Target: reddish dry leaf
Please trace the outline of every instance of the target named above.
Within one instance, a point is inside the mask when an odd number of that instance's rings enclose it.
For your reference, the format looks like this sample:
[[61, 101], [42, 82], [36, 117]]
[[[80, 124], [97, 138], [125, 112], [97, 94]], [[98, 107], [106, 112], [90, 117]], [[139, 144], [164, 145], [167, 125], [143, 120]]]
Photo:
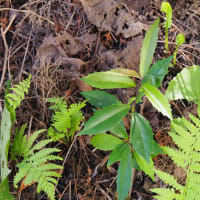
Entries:
[[84, 82], [82, 80], [78, 79], [76, 79], [75, 82], [76, 86], [77, 85], [81, 92], [89, 91], [93, 89], [92, 88]]

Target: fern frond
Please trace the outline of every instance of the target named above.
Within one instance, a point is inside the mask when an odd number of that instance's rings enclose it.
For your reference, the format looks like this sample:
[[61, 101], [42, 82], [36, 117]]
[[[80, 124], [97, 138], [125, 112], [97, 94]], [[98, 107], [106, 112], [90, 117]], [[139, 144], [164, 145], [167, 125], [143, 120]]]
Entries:
[[66, 102], [63, 97], [59, 97], [57, 98], [47, 98], [47, 102], [52, 103], [50, 104], [54, 104], [49, 107], [49, 108], [54, 110], [59, 111], [66, 110], [67, 109], [67, 105]]
[[25, 146], [26, 140], [26, 138], [24, 136], [24, 132], [26, 128], [27, 124], [25, 124], [19, 129], [21, 130], [16, 129], [13, 143], [11, 147], [11, 159], [13, 160], [17, 160], [16, 156], [21, 156], [23, 154]]
[[30, 150], [34, 142], [39, 136], [39, 134], [45, 131], [45, 129], [40, 129], [42, 130], [35, 131], [28, 139], [25, 146], [23, 156], [26, 157], [30, 154]]
[[179, 184], [173, 176], [169, 174], [156, 169], [155, 168], [155, 172], [162, 180], [162, 181], [169, 185], [172, 185], [175, 190], [180, 190], [178, 191], [183, 192], [184, 188], [183, 186]]
[[14, 110], [18, 107], [19, 107], [19, 106], [21, 102], [24, 98], [26, 96], [24, 95], [28, 93], [29, 86], [30, 88], [31, 75], [29, 75], [29, 77], [21, 82], [17, 83], [19, 84], [13, 86], [10, 90], [14, 91], [12, 92], [14, 93], [10, 93], [6, 94], [5, 98], [6, 100], [9, 104]]
[[192, 115], [190, 117], [193, 123], [192, 123], [184, 118], [178, 119], [173, 121], [171, 127], [172, 131], [169, 133], [179, 148], [178, 150], [167, 147], [163, 147], [164, 150], [178, 166], [183, 167], [187, 174], [186, 183], [184, 187], [178, 184], [174, 177], [158, 170], [156, 170], [156, 174], [165, 182], [171, 186], [181, 194], [174, 193], [177, 191], [172, 192], [168, 189], [154, 189], [150, 191], [155, 192], [161, 196], [155, 196], [155, 198], [159, 200], [163, 199], [176, 200], [200, 200], [200, 192], [199, 188], [200, 182], [200, 120]]
[[82, 102], [71, 104], [68, 109], [66, 103], [63, 98], [51, 98], [47, 100], [49, 101], [48, 102], [55, 104], [49, 108], [54, 109], [54, 111], [55, 111], [52, 118], [52, 123], [49, 129], [48, 130], [48, 137], [51, 137], [55, 142], [59, 140], [60, 139], [66, 138], [67, 142], [71, 136], [72, 138], [74, 134], [78, 129], [79, 131], [79, 125], [82, 119], [83, 119], [83, 115], [81, 111], [80, 110], [86, 105], [86, 101]]
[[66, 132], [69, 127], [70, 129], [70, 115], [68, 111], [67, 110], [63, 110], [65, 111], [55, 112], [54, 116], [53, 114], [52, 122], [53, 122], [52, 126], [56, 128], [59, 132]]
[[175, 200], [173, 199], [179, 200], [183, 200], [180, 198], [182, 198], [180, 194], [174, 193], [176, 192], [172, 189], [165, 188], [161, 189], [159, 188], [155, 188], [157, 189], [151, 189], [151, 191], [158, 194], [158, 195], [153, 196], [155, 199], [160, 200]]
[[60, 157], [53, 154], [60, 152], [60, 150], [56, 148], [43, 148], [53, 140], [49, 139], [48, 139], [41, 141], [35, 145], [34, 144], [35, 141], [38, 137], [40, 133], [44, 131], [45, 130], [40, 130], [35, 132], [30, 136], [30, 137], [26, 139], [25, 148], [25, 153], [23, 154], [24, 160], [16, 166], [20, 169], [16, 175], [15, 174], [14, 181], [14, 186], [17, 187], [17, 185], [23, 178], [24, 180], [23, 184], [28, 185], [32, 184], [33, 183], [37, 183], [37, 192], [44, 191], [50, 199], [51, 200], [55, 200], [55, 186], [57, 183], [57, 181], [55, 177], [60, 177], [61, 175], [57, 172], [55, 171], [60, 170], [64, 167], [60, 165], [49, 162], [51, 161], [60, 160], [64, 160]]

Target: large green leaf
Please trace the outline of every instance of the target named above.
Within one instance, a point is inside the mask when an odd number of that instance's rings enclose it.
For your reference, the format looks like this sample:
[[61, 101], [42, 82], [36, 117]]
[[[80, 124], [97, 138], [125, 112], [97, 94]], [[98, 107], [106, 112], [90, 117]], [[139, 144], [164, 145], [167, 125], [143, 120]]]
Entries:
[[123, 68], [116, 68], [111, 70], [112, 72], [116, 72], [122, 74], [133, 77], [140, 78], [139, 74], [134, 70]]
[[115, 104], [117, 105], [112, 105], [105, 107], [101, 110], [95, 112], [94, 114], [85, 125], [83, 130], [78, 134], [81, 135], [95, 135], [95, 134], [104, 132], [109, 130], [114, 126], [121, 121], [123, 117], [127, 114], [130, 108], [130, 105], [122, 104]]
[[156, 21], [150, 28], [146, 33], [143, 43], [141, 51], [140, 60], [140, 66], [139, 68], [140, 74], [143, 78], [144, 77], [148, 71], [151, 63], [152, 61], [153, 56], [156, 46], [158, 38], [159, 24], [159, 17]]
[[8, 152], [10, 141], [10, 136], [12, 124], [10, 114], [6, 106], [4, 106], [4, 109], [2, 113], [1, 127], [0, 144], [0, 150], [1, 168], [1, 180], [3, 180], [7, 177], [10, 172], [9, 168], [7, 167], [8, 159]]
[[97, 149], [107, 151], [115, 149], [117, 145], [124, 143], [122, 140], [114, 136], [108, 134], [102, 133], [100, 134], [98, 134], [94, 136], [93, 137], [91, 140], [91, 144], [97, 148]]
[[141, 156], [138, 154], [136, 153], [138, 152], [134, 152], [134, 157], [141, 170], [143, 171], [152, 178], [153, 181], [154, 179], [154, 165], [152, 160], [151, 157], [149, 162], [148, 162]]
[[114, 96], [104, 91], [97, 90], [93, 90], [91, 91], [81, 92], [82, 95], [88, 100], [90, 104], [98, 108], [102, 108], [105, 107], [109, 105], [116, 104], [120, 104], [121, 102]]
[[0, 200], [15, 200], [14, 196], [11, 195], [9, 191], [9, 185], [8, 180], [6, 177], [0, 184]]
[[109, 156], [108, 162], [107, 163], [107, 167], [108, 167], [114, 163], [121, 160], [123, 157], [124, 152], [129, 148], [129, 147], [128, 143], [124, 143], [120, 144], [117, 146], [116, 147]]
[[100, 89], [104, 89], [121, 88], [126, 88], [135, 87], [135, 82], [126, 75], [125, 75], [119, 73], [108, 71], [104, 72], [97, 72], [90, 74], [87, 76], [82, 78], [83, 81], [89, 85], [90, 85], [93, 87], [95, 87]]
[[147, 97], [154, 107], [160, 112], [164, 115], [168, 117], [170, 119], [172, 119], [172, 115], [170, 105], [168, 102], [167, 98], [156, 88], [153, 86], [149, 84], [145, 84], [141, 87], [144, 89], [144, 92]]
[[128, 147], [124, 150], [122, 158], [120, 162], [120, 166], [119, 166], [117, 178], [117, 188], [118, 198], [119, 200], [123, 200], [128, 196], [128, 192], [130, 188], [131, 184], [132, 174], [132, 156], [131, 151], [129, 146], [125, 146]]
[[170, 57], [164, 59], [156, 62], [147, 73], [143, 79], [142, 82], [142, 84], [148, 83], [156, 87], [157, 89], [160, 86], [163, 79], [168, 72], [168, 68], [171, 61], [173, 57], [174, 56], [170, 56]]
[[193, 101], [198, 104], [200, 100], [200, 66], [195, 65], [189, 68], [185, 68], [175, 77], [169, 82], [169, 85], [166, 92], [166, 97], [171, 100], [184, 99], [188, 100], [189, 101]]
[[153, 140], [152, 147], [151, 156], [154, 157], [158, 155], [159, 154], [165, 154], [165, 153], [158, 144], [158, 143], [155, 142], [155, 140]]
[[141, 115], [137, 113], [134, 113], [132, 117], [131, 124], [131, 132], [130, 130], [131, 136], [131, 142], [134, 150], [142, 157], [149, 162], [150, 160], [152, 149], [153, 137], [153, 133], [148, 121]]
[[110, 129], [110, 132], [119, 137], [123, 138], [124, 139], [128, 139], [128, 135], [125, 127], [123, 121], [120, 122], [115, 125], [115, 126]]

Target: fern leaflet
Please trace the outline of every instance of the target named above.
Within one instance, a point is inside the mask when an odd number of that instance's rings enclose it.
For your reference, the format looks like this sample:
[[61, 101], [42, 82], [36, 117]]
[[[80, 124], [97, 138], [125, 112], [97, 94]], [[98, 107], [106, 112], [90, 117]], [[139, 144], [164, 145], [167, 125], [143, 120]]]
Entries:
[[[51, 139], [47, 139], [39, 141], [38, 143], [34, 145], [35, 140], [38, 138], [40, 133], [44, 131], [45, 130], [40, 130], [35, 132], [28, 138], [24, 136], [25, 140], [21, 140], [24, 142], [23, 154], [22, 152], [19, 153], [23, 156], [24, 160], [18, 164], [16, 165], [19, 169], [18, 173], [15, 175], [14, 180], [14, 185], [17, 189], [17, 185], [23, 178], [23, 184], [28, 186], [32, 184], [33, 183], [37, 183], [37, 191], [38, 193], [42, 191], [43, 191], [47, 194], [50, 199], [51, 200], [55, 200], [55, 186], [57, 183], [56, 177], [60, 177], [61, 175], [55, 170], [59, 170], [63, 168], [62, 166], [52, 163], [48, 162], [51, 161], [58, 160], [62, 160], [62, 158], [52, 154], [54, 154], [60, 151], [59, 149], [55, 148], [43, 148], [52, 141]], [[17, 139], [19, 138], [17, 135]], [[15, 140], [14, 143], [12, 144], [15, 144]]]
[[72, 104], [68, 107], [66, 103], [63, 98], [57, 97], [59, 98], [49, 98], [46, 100], [54, 105], [50, 106], [50, 108], [54, 110], [54, 113], [52, 119], [52, 123], [49, 129], [48, 130], [48, 136], [54, 140], [55, 141], [57, 141], [64, 138], [68, 141], [69, 139], [73, 137], [74, 133], [78, 130], [79, 130], [79, 126], [80, 122], [84, 119], [82, 112], [80, 111], [85, 105], [85, 100], [84, 102]]
[[19, 107], [19, 106], [21, 102], [24, 98], [26, 93], [27, 94], [28, 94], [28, 90], [30, 86], [31, 79], [31, 75], [29, 75], [29, 77], [21, 82], [20, 82], [16, 85], [15, 85], [10, 89], [14, 92], [12, 93], [10, 93], [6, 94], [5, 98], [8, 103], [14, 110], [18, 107]]
[[150, 190], [160, 195], [154, 197], [159, 200], [163, 199], [176, 200], [200, 200], [200, 192], [199, 188], [200, 182], [200, 120], [192, 115], [190, 116], [192, 122], [190, 122], [184, 118], [177, 119], [173, 120], [171, 127], [172, 131], [169, 134], [172, 138], [175, 143], [178, 147], [178, 150], [173, 149], [168, 147], [163, 148], [166, 152], [177, 165], [181, 167], [186, 171], [187, 175], [186, 182], [185, 186], [180, 185], [175, 179], [174, 177], [164, 172], [155, 169], [156, 174], [166, 183], [173, 187], [170, 189], [154, 189]]

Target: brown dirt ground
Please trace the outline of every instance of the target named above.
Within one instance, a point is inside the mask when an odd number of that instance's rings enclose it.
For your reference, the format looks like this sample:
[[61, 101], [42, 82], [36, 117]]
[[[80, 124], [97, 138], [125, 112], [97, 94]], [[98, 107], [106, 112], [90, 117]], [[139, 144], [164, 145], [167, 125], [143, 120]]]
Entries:
[[[13, 84], [26, 78], [28, 74], [32, 73], [32, 80], [30, 92], [17, 111], [17, 127], [29, 122], [31, 130], [46, 128], [50, 125], [51, 113], [45, 101], [46, 97], [64, 96], [68, 104], [84, 100], [79, 92], [91, 89], [78, 80], [83, 76], [94, 71], [107, 70], [119, 66], [138, 70], [139, 54], [141, 45], [134, 46], [141, 43], [144, 36], [145, 27], [149, 25], [159, 16], [163, 22], [163, 16], [159, 9], [162, 0], [121, 0], [121, 4], [135, 17], [136, 22], [140, 21], [143, 24], [139, 26], [136, 35], [127, 37], [125, 32], [129, 27], [124, 26], [121, 31], [110, 26], [112, 16], [103, 24], [98, 24], [100, 18], [94, 20], [93, 25], [88, 19], [85, 10], [81, 3], [88, 1], [66, 0], [17, 0], [13, 1], [7, 0], [0, 0], [0, 23], [1, 27], [0, 44], [0, 71], [1, 75], [0, 90], [0, 102], [3, 107], [5, 82], [12, 77]], [[70, 144], [54, 144], [63, 151], [61, 156], [65, 159], [63, 172], [56, 189], [57, 200], [92, 200], [105, 199], [112, 200], [116, 199], [116, 172], [118, 165], [114, 164], [111, 168], [107, 169], [106, 164], [108, 152], [97, 151], [89, 143], [89, 137], [76, 137]], [[174, 49], [174, 43], [177, 33], [183, 33], [186, 37], [186, 44], [182, 45], [178, 53], [177, 64], [169, 73], [163, 82], [161, 90], [165, 91], [168, 81], [185, 67], [195, 64], [200, 66], [200, 1], [190, 0], [171, 1], [173, 8], [173, 25], [169, 32], [170, 54]], [[151, 107], [145, 100], [140, 111], [151, 123], [157, 142], [162, 145], [173, 145], [171, 140], [167, 133], [169, 129], [169, 122]], [[154, 183], [143, 172], [137, 172], [130, 195], [130, 199], [141, 200], [148, 200], [153, 199], [149, 188], [158, 187], [164, 184], [158, 179]], [[16, 171], [15, 163], [11, 162], [9, 167], [14, 171], [9, 177], [12, 194], [22, 200], [47, 200], [46, 194], [37, 194], [35, 185], [27, 188], [20, 194], [12, 185], [13, 176]], [[175, 166], [167, 156], [159, 156], [154, 160], [156, 166], [163, 170], [176, 175], [179, 180], [184, 182], [184, 173]], [[195, 106], [189, 102], [177, 101], [172, 104], [174, 116], [187, 115], [188, 111], [195, 113]], [[154, 61], [167, 57], [164, 53], [164, 31], [162, 28], [159, 33], [159, 39]], [[132, 90], [113, 91], [124, 103], [133, 94]], [[93, 113], [89, 104], [83, 111], [87, 119]], [[133, 51], [130, 57], [125, 56]]]

